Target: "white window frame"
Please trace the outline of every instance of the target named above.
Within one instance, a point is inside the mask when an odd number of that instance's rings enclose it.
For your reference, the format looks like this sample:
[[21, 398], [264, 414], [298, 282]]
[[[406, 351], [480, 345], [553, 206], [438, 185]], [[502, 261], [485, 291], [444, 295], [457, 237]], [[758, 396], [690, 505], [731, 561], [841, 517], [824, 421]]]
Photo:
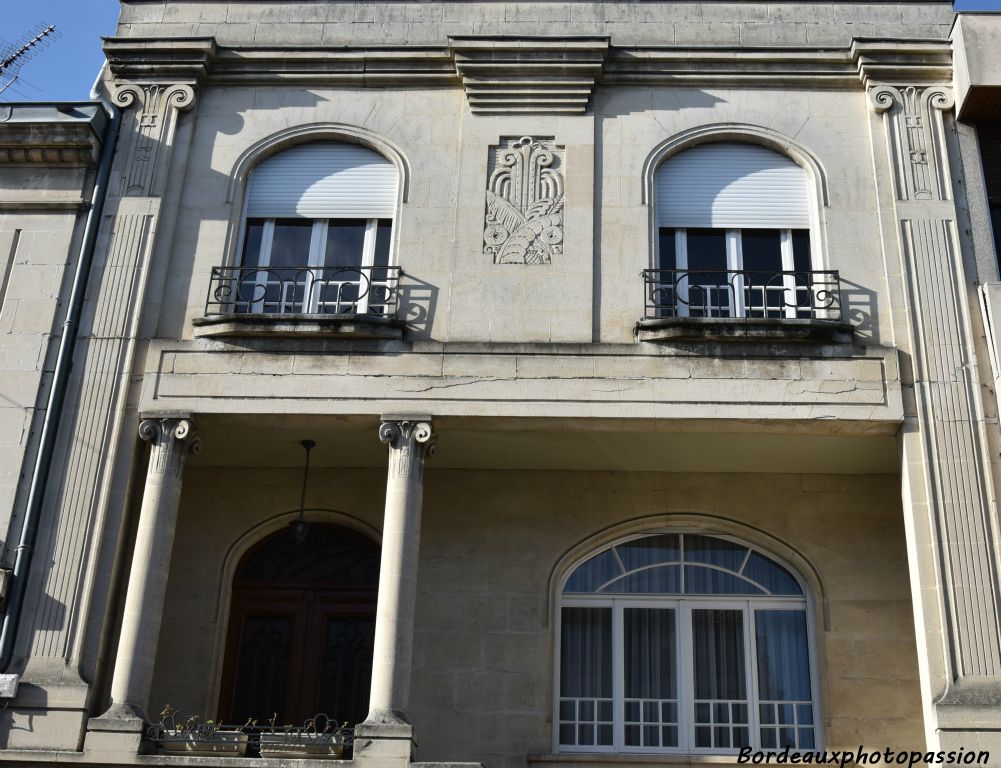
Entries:
[[[742, 235], [743, 229], [721, 229], [725, 234], [726, 246], [727, 270], [739, 272], [743, 270]], [[786, 319], [796, 319], [798, 315], [795, 275], [786, 273], [783, 278], [783, 313]], [[792, 229], [779, 229], [780, 240], [782, 271], [790, 273], [795, 271]], [[675, 252], [675, 269], [679, 272], [688, 271], [687, 228], [674, 228]], [[748, 316], [745, 298], [745, 281], [743, 275], [736, 275], [732, 294], [733, 304], [730, 317], [741, 318]], [[689, 303], [688, 280], [677, 285], [677, 317], [690, 317]], [[660, 237], [658, 233], [656, 254], [658, 270], [661, 264], [659, 247]]]
[[[312, 225], [307, 263], [300, 266], [317, 271], [308, 288], [308, 294], [302, 302], [303, 309], [298, 312], [287, 309], [298, 304], [294, 300], [281, 297], [279, 301], [280, 313], [310, 314], [319, 312], [320, 292], [314, 290], [317, 280], [322, 278], [329, 223], [338, 219], [312, 219]], [[358, 266], [362, 276], [359, 280], [348, 280], [327, 284], [340, 286], [354, 284], [360, 286], [366, 281], [369, 289], [354, 303], [355, 309], [351, 314], [363, 315], [368, 312], [370, 296], [375, 285], [373, 270], [379, 218], [367, 218], [361, 262]], [[277, 218], [264, 218], [257, 267], [263, 270], [271, 269], [271, 254]], [[244, 259], [243, 247], [247, 229], [247, 217], [244, 217], [240, 245], [241, 267]], [[264, 311], [265, 299], [251, 304], [251, 312], [260, 313]], [[394, 221], [390, 219], [389, 225], [392, 230]]]
[[[812, 700], [814, 746], [789, 750], [793, 752], [815, 751], [824, 749], [813, 605], [805, 586], [793, 570], [771, 555], [741, 540], [706, 532], [693, 533], [732, 542], [748, 548], [747, 560], [751, 552], [757, 552], [784, 567], [798, 581], [803, 592], [803, 596], [767, 595], [695, 595], [673, 594], [660, 596], [648, 594], [586, 593], [562, 594], [565, 581], [577, 567], [602, 552], [620, 544], [658, 534], [648, 533], [623, 539], [593, 551], [572, 566], [561, 582], [555, 615], [553, 730], [553, 749], [555, 753], [738, 755], [739, 748], [695, 748], [694, 685], [694, 654], [691, 614], [696, 609], [742, 610], [749, 741], [752, 749], [773, 749], [761, 746], [760, 702], [756, 641], [753, 626], [756, 610], [786, 610], [803, 612], [806, 628], [807, 652]], [[624, 607], [675, 609], [676, 671], [678, 706], [678, 746], [673, 748], [625, 746]], [[564, 607], [610, 608], [612, 612], [612, 663], [613, 745], [564, 745], [560, 743], [561, 666], [562, 662], [562, 611]], [[683, 531], [669, 531], [665, 533], [687, 533]]]

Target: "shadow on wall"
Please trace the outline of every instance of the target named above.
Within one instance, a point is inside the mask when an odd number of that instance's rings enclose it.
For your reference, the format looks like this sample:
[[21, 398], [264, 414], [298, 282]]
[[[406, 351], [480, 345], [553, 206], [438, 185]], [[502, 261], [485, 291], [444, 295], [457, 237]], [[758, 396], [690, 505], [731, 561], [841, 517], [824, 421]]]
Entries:
[[[0, 712], [0, 749], [7, 749], [11, 740], [11, 734], [15, 731], [34, 732], [35, 717], [29, 713], [21, 715], [15, 709], [6, 708]], [[34, 711], [44, 711], [48, 709], [48, 695], [45, 689], [35, 685], [25, 683], [19, 686], [18, 699], [30, 699]]]
[[728, 101], [703, 90], [687, 88], [670, 88], [658, 87], [646, 89], [626, 89], [616, 90], [608, 94], [601, 104], [601, 115], [605, 117], [614, 117], [650, 111], [660, 111], [677, 112], [687, 109], [710, 109]]
[[877, 295], [875, 291], [849, 281], [841, 277], [842, 321], [852, 325], [857, 337], [879, 342], [880, 338], [878, 319]]
[[399, 306], [397, 315], [412, 337], [425, 339], [430, 338], [430, 334], [436, 309], [439, 291], [438, 287], [409, 274], [405, 273], [401, 278], [399, 289]]

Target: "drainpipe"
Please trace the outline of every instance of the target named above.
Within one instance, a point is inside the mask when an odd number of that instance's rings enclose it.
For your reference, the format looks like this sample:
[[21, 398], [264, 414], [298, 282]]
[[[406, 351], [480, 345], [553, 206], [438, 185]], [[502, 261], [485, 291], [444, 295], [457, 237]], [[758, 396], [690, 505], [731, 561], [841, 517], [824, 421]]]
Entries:
[[[39, 525], [39, 519], [73, 360], [73, 353], [109, 181], [114, 152], [121, 123], [121, 112], [112, 104], [102, 104], [111, 116], [105, 130], [101, 155], [65, 318], [37, 453], [30, 484], [26, 509], [5, 605], [0, 640], [0, 673], [5, 673], [12, 660], [34, 547]], [[20, 674], [0, 674], [0, 699], [11, 699], [15, 696]]]

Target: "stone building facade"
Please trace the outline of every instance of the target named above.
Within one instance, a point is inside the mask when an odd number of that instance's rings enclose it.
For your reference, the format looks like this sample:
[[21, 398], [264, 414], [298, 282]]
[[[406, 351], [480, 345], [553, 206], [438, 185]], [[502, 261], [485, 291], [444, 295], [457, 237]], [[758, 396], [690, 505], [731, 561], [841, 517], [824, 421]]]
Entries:
[[[355, 727], [351, 760], [375, 767], [425, 761], [514, 766], [734, 762], [740, 749], [965, 751], [1001, 764], [1001, 616], [998, 605], [996, 285], [989, 154], [1001, 18], [954, 15], [949, 2], [399, 2], [124, 0], [101, 88], [111, 122], [98, 107], [0, 111], [3, 403], [5, 591], [2, 759], [12, 763], [283, 765], [334, 751], [326, 741], [281, 728], [321, 712]], [[57, 365], [61, 323], [75, 306], [70, 367]], [[70, 268], [84, 264], [86, 293], [74, 304]], [[80, 203], [100, 191], [88, 226]], [[71, 127], [85, 149], [62, 150]]]

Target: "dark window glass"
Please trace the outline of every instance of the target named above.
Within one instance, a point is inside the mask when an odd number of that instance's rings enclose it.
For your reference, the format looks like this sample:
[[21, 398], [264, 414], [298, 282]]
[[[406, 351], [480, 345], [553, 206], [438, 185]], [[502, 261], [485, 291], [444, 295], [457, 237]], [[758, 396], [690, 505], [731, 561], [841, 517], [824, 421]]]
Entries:
[[264, 225], [264, 219], [248, 219], [244, 242], [242, 265], [245, 267], [253, 267], [259, 265], [260, 251]]
[[672, 228], [659, 228], [658, 257], [658, 268], [672, 270], [677, 268], [676, 251], [676, 242], [675, 230]]
[[[800, 610], [755, 610], [755, 627], [759, 696], [762, 701], [808, 701], [812, 698], [805, 612]], [[788, 715], [780, 714], [780, 723], [793, 723], [793, 704], [783, 706]], [[812, 716], [807, 724], [812, 723]]]
[[812, 268], [809, 230], [792, 230], [792, 237], [794, 260], [794, 269], [797, 271], [810, 271]]
[[725, 230], [717, 229], [687, 229], [687, 244], [688, 268], [691, 271], [712, 270], [727, 270], [726, 241]]
[[688, 229], [686, 234], [688, 265], [687, 282], [678, 284], [678, 290], [683, 298], [686, 292], [690, 317], [727, 317], [731, 315], [733, 285], [727, 271], [726, 236], [724, 229]]
[[773, 229], [746, 229], [741, 231], [741, 245], [743, 269], [750, 272], [761, 272], [772, 273], [781, 272], [783, 268], [781, 250], [781, 234], [779, 230]]
[[653, 700], [652, 715], [643, 717], [648, 722], [659, 723], [662, 713], [660, 705], [656, 700], [677, 699], [677, 684], [675, 666], [676, 649], [675, 632], [675, 611], [671, 609], [625, 608], [624, 613], [624, 656], [625, 698]]
[[392, 221], [389, 219], [380, 219], [377, 223], [377, 228], [374, 259], [374, 266], [379, 267], [388, 267], [391, 242], [392, 228]]
[[329, 221], [324, 263], [328, 267], [360, 267], [362, 263], [366, 225], [366, 220], [338, 219]]
[[298, 268], [306, 267], [309, 262], [310, 244], [313, 224], [312, 220], [286, 219], [275, 220], [274, 235], [271, 247], [270, 261], [269, 265], [272, 269], [293, 267]]
[[692, 611], [692, 623], [694, 659], [695, 696], [696, 700], [745, 700], [746, 678], [744, 666], [743, 627], [743, 612], [739, 610], [722, 610], [698, 609]]
[[567, 607], [562, 609], [561, 673], [560, 692], [562, 698], [596, 698], [607, 699], [612, 697], [612, 612], [610, 608], [577, 608]]
[[322, 668], [317, 704], [317, 712], [324, 713], [342, 723], [347, 722], [354, 723], [362, 721], [368, 715], [369, 693], [371, 682], [374, 635], [374, 618], [327, 617], [324, 638]]
[[244, 619], [241, 635], [237, 672], [237, 681], [234, 691], [231, 711], [234, 722], [244, 722], [247, 718], [257, 716], [262, 712], [277, 712], [279, 722], [284, 722], [290, 713], [284, 711], [288, 692], [289, 658], [292, 619], [284, 616], [250, 615]]

